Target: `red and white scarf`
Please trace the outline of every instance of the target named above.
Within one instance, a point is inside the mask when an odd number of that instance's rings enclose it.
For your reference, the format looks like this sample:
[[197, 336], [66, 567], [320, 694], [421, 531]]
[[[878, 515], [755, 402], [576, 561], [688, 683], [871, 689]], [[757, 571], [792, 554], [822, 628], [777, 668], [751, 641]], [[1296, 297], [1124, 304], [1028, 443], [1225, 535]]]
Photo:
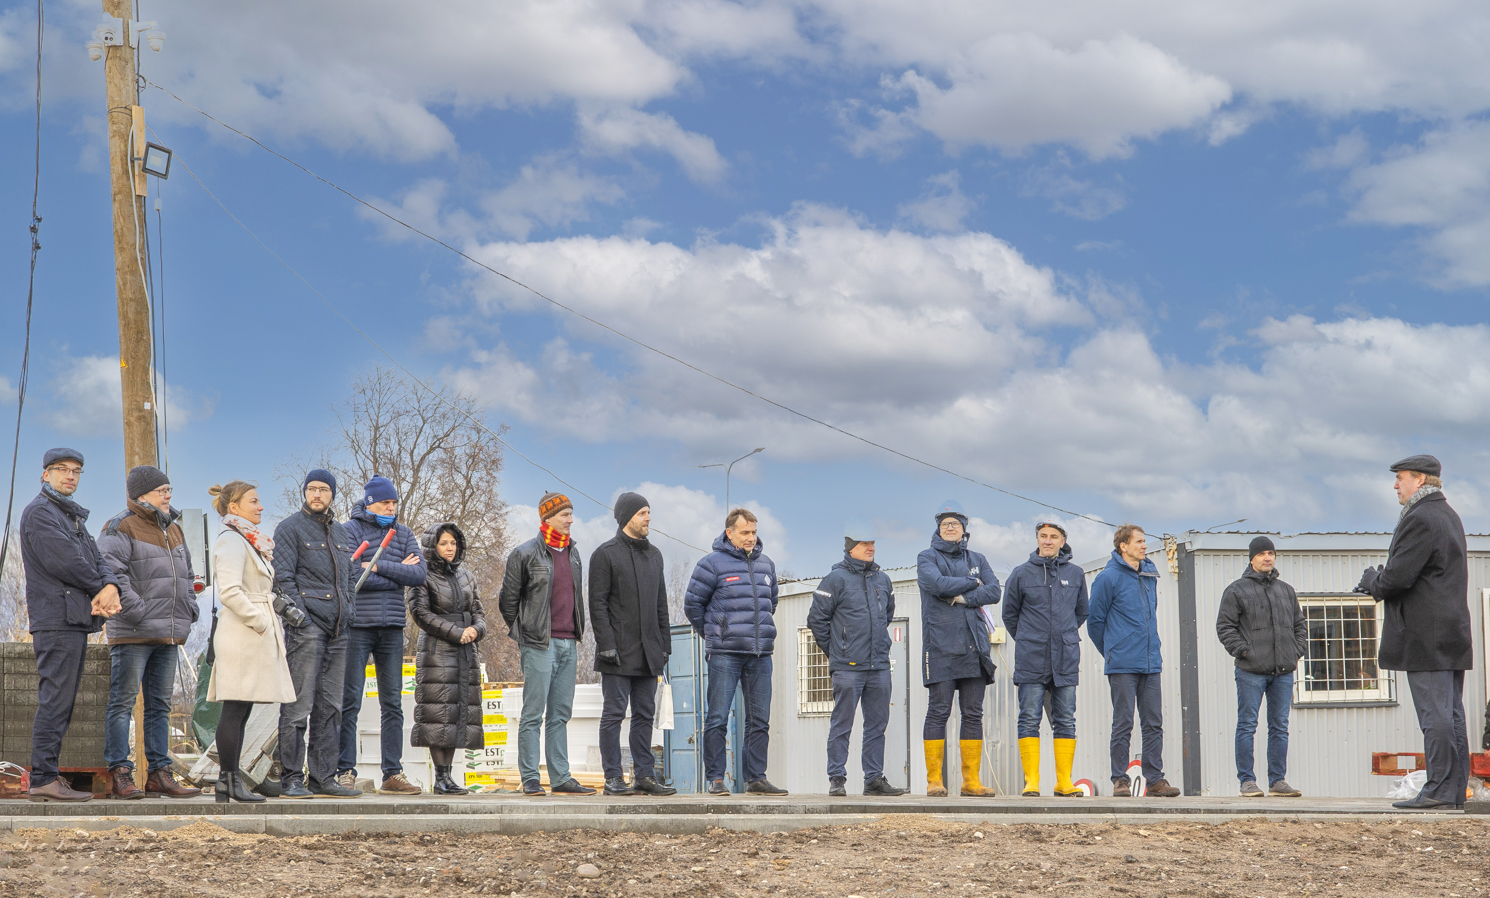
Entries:
[[243, 536], [264, 560], [268, 564], [272, 564], [274, 544], [273, 539], [258, 530], [255, 525], [241, 516], [229, 514], [223, 517], [223, 524]]
[[563, 549], [569, 547], [571, 540], [569, 535], [560, 532], [546, 523], [540, 523], [540, 535], [546, 545], [550, 546], [557, 549]]

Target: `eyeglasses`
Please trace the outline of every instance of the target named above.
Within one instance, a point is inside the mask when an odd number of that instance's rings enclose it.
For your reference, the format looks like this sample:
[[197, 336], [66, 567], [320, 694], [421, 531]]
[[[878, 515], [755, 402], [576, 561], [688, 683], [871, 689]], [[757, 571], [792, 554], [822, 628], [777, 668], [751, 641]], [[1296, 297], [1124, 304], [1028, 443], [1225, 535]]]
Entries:
[[82, 476], [84, 469], [80, 467], [74, 467], [66, 465], [53, 465], [46, 470], [51, 471], [56, 471], [65, 474], [71, 474], [77, 476]]
[[151, 491], [151, 494], [157, 494], [169, 497], [169, 496], [173, 495], [173, 489], [168, 486], [164, 486]]

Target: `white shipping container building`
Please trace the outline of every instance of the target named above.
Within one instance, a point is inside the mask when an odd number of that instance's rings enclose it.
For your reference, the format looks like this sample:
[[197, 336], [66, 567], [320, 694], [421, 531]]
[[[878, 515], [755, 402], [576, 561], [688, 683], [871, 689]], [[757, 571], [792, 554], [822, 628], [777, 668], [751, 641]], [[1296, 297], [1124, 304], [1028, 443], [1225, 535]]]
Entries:
[[[1279, 575], [1297, 590], [1309, 625], [1309, 649], [1298, 670], [1290, 722], [1289, 782], [1310, 797], [1382, 797], [1393, 779], [1370, 774], [1372, 752], [1422, 752], [1422, 739], [1404, 676], [1375, 667], [1382, 606], [1352, 591], [1366, 566], [1385, 563], [1390, 533], [1307, 533], [1291, 535], [1268, 534], [1276, 544]], [[1221, 593], [1247, 567], [1247, 545], [1256, 533], [1189, 533], [1163, 540], [1151, 536], [1151, 559], [1159, 570], [1159, 626], [1164, 662], [1164, 771], [1169, 781], [1191, 796], [1236, 796], [1238, 787], [1234, 759], [1236, 700], [1232, 660], [1214, 634]], [[816, 579], [783, 584], [776, 619], [779, 634], [774, 659], [769, 777], [793, 793], [821, 793], [827, 790], [826, 743], [832, 692], [825, 661], [805, 627]], [[897, 603], [891, 629], [903, 628], [892, 648], [894, 694], [884, 770], [892, 782], [924, 795], [926, 783], [922, 736], [927, 694], [916, 668], [921, 651], [920, 602], [914, 569], [890, 569]], [[1003, 795], [1016, 794], [1024, 784], [1017, 747], [1017, 703], [1011, 679], [1014, 646], [997, 631], [991, 651], [999, 672], [985, 699], [983, 782]], [[1074, 777], [1090, 779], [1102, 794], [1110, 794], [1110, 697], [1100, 658], [1083, 632]], [[1469, 591], [1476, 669], [1466, 677], [1464, 700], [1472, 750], [1478, 750], [1487, 696], [1484, 630], [1490, 598], [1490, 536], [1469, 536]], [[1042, 722], [1042, 794], [1050, 796], [1055, 781], [1049, 721]], [[862, 781], [859, 765], [860, 721], [856, 719], [847, 774], [851, 795]], [[1257, 774], [1266, 776], [1266, 709], [1261, 710], [1254, 751]], [[951, 795], [960, 788], [960, 765], [949, 745], [946, 778]], [[1090, 584], [1111, 557], [1103, 553], [1082, 565]], [[1136, 759], [1142, 743], [1135, 723], [1130, 750]], [[957, 740], [958, 716], [955, 704], [947, 731]], [[1096, 547], [1076, 546], [1088, 558]]]

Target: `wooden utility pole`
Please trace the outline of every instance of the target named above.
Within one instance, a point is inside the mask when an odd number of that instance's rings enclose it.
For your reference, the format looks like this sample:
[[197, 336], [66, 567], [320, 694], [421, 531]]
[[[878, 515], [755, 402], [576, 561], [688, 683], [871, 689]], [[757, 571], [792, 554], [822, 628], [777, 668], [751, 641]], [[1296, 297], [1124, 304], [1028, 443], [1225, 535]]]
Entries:
[[[149, 301], [145, 290], [144, 257], [140, 239], [147, 222], [144, 200], [146, 177], [132, 158], [144, 156], [143, 114], [139, 106], [135, 59], [136, 48], [131, 46], [129, 24], [134, 17], [130, 0], [102, 0], [103, 13], [123, 20], [120, 46], [106, 46], [104, 55], [118, 318], [119, 326], [125, 472], [138, 465], [157, 465], [156, 399], [151, 386], [152, 334]], [[144, 749], [143, 687], [135, 703], [135, 781], [142, 789], [149, 771]]]

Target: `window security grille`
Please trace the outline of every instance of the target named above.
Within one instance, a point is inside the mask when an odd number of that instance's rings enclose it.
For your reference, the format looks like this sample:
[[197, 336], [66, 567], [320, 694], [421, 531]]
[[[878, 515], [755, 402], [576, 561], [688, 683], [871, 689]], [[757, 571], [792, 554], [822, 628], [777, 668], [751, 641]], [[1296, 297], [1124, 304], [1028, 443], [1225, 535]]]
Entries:
[[827, 656], [817, 646], [810, 629], [802, 628], [798, 630], [798, 694], [799, 716], [829, 715], [833, 707], [832, 682]]
[[1390, 672], [1380, 670], [1377, 664], [1378, 640], [1381, 629], [1381, 608], [1378, 602], [1355, 595], [1344, 596], [1300, 597], [1308, 635], [1307, 649], [1295, 680], [1294, 699], [1296, 703], [1327, 703], [1395, 701], [1395, 681]]

